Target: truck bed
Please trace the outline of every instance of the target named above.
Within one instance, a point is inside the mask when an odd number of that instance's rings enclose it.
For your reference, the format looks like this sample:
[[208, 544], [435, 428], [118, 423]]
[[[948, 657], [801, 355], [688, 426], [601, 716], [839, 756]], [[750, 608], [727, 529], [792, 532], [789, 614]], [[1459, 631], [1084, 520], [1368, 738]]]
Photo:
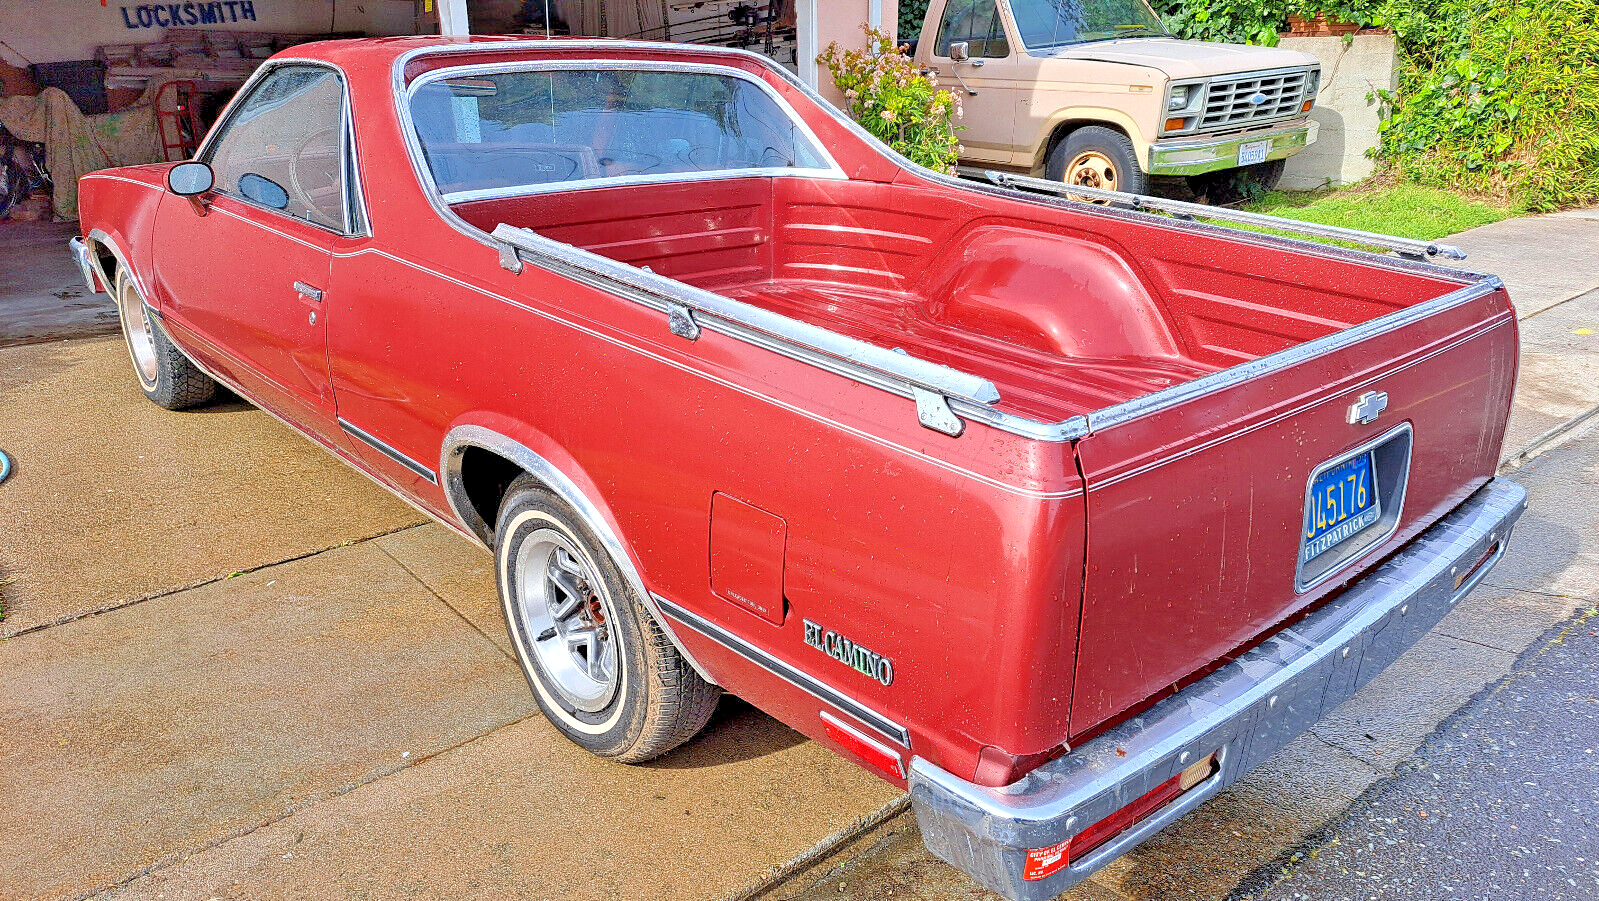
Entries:
[[1346, 328], [1446, 293], [1463, 282], [1253, 245], [1253, 266], [1240, 266], [1237, 242], [1195, 231], [1071, 214], [1059, 208], [998, 200], [978, 206], [964, 193], [929, 184], [756, 178], [596, 189], [461, 203], [454, 211], [485, 232], [505, 223], [812, 324], [987, 378], [1000, 389], [1000, 410], [1055, 422], [1114, 406]]
[[[1517, 364], [1514, 317], [1498, 280], [1463, 271], [1256, 236], [1215, 227], [969, 188], [906, 174], [894, 182], [789, 178], [628, 187], [463, 204], [456, 211], [486, 232], [503, 222], [775, 313], [986, 379], [998, 390], [997, 410], [1022, 418], [1029, 435], [1072, 442], [1070, 466], [1081, 475], [1088, 536], [1070, 717], [1072, 742], [1135, 714], [1306, 612], [1433, 523], [1493, 476]], [[1376, 442], [1390, 476], [1385, 520], [1345, 556], [1363, 565], [1302, 565], [1299, 559], [1310, 475], [1350, 455], [1360, 441]], [[1347, 418], [1364, 391], [1391, 405], [1379, 425]], [[1046, 753], [1044, 747], [1014, 747], [1012, 754]]]

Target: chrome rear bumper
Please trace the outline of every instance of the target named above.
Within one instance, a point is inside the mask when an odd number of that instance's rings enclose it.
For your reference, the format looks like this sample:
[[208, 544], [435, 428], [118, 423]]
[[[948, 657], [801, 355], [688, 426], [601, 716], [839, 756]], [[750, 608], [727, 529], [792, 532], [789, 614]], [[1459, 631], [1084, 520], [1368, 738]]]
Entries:
[[[1516, 484], [1495, 478], [1388, 560], [1323, 607], [1225, 667], [1008, 787], [992, 788], [974, 785], [918, 757], [912, 760], [909, 779], [913, 804], [928, 850], [1010, 899], [1051, 899], [1187, 813], [1269, 757], [1357, 691], [1427, 633], [1499, 560], [1512, 526], [1526, 508], [1526, 491]], [[1213, 752], [1218, 756], [1215, 772], [1161, 809], [1045, 878], [1030, 881], [1023, 876], [1029, 849], [1051, 849], [1139, 798]]]
[[1237, 167], [1240, 146], [1247, 143], [1271, 141], [1266, 157], [1268, 161], [1281, 159], [1294, 155], [1315, 141], [1319, 125], [1315, 122], [1302, 120], [1291, 126], [1219, 137], [1178, 138], [1158, 140], [1150, 144], [1147, 171], [1151, 175], [1174, 176], [1196, 175], [1218, 170]]
[[75, 236], [69, 240], [69, 249], [85, 281], [89, 294], [99, 293], [106, 289], [100, 287], [99, 279], [83, 238]]

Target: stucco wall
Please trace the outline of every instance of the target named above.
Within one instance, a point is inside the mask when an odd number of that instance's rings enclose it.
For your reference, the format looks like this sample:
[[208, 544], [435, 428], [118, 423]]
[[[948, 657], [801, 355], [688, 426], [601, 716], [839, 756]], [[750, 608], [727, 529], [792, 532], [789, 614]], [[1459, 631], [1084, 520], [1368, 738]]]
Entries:
[[1322, 61], [1323, 83], [1311, 117], [1321, 126], [1316, 143], [1287, 161], [1281, 186], [1293, 189], [1311, 189], [1330, 183], [1340, 185], [1360, 181], [1373, 173], [1375, 163], [1365, 154], [1378, 143], [1379, 105], [1375, 91], [1395, 89], [1397, 81], [1397, 57], [1394, 36], [1386, 34], [1358, 34], [1347, 45], [1341, 37], [1283, 37], [1280, 47], [1312, 53]]
[[[333, 0], [234, 0], [217, 4], [198, 2], [161, 3], [88, 0], [0, 0], [0, 51], [12, 65], [90, 59], [99, 45], [159, 42], [176, 5], [180, 28], [322, 34], [332, 31], [363, 31], [374, 34], [410, 34], [416, 7], [411, 0], [342, 0], [335, 5]], [[202, 17], [222, 21], [201, 24]]]
[[805, 16], [808, 6], [816, 9], [815, 47], [808, 52], [811, 61], [830, 44], [836, 42], [842, 47], [852, 49], [865, 47], [865, 37], [861, 27], [868, 22], [872, 6], [880, 6], [880, 28], [893, 37], [898, 14], [898, 0], [880, 0], [875, 4], [870, 0], [812, 0], [808, 3], [802, 1], [799, 5], [800, 59], [800, 73], [814, 84], [825, 97], [836, 104], [841, 104], [842, 97], [833, 86], [831, 76], [824, 66], [814, 65], [815, 77], [811, 80], [807, 68], [806, 27]]

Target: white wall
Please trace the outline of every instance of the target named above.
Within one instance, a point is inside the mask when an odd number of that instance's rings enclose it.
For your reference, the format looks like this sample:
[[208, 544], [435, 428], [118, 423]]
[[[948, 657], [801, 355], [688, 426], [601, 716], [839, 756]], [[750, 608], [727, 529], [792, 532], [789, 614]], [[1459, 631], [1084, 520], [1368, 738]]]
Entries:
[[[161, 40], [164, 27], [177, 14], [179, 27], [218, 30], [266, 31], [323, 35], [331, 31], [365, 31], [375, 34], [410, 34], [415, 8], [412, 0], [235, 0], [165, 3], [103, 0], [0, 0], [0, 54], [13, 65], [93, 58], [95, 47], [105, 44], [147, 43]], [[220, 18], [220, 22], [202, 22], [202, 18]]]
[[1397, 87], [1397, 51], [1393, 34], [1359, 34], [1346, 44], [1342, 37], [1283, 37], [1278, 46], [1315, 54], [1323, 65], [1322, 85], [1311, 117], [1320, 125], [1316, 143], [1287, 160], [1281, 185], [1290, 189], [1315, 189], [1327, 184], [1344, 185], [1362, 180], [1373, 174], [1376, 163], [1365, 154], [1379, 141], [1380, 106], [1374, 94], [1378, 89], [1392, 91]]

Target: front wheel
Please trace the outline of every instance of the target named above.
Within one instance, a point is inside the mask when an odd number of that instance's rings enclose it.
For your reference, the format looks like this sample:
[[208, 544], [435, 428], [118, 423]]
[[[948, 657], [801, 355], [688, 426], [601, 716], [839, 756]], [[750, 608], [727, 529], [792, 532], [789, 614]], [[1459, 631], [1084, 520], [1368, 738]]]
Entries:
[[499, 511], [495, 532], [498, 585], [512, 643], [543, 714], [573, 742], [599, 756], [627, 763], [645, 762], [678, 746], [699, 732], [713, 712], [721, 690], [701, 678], [673, 646], [591, 530], [565, 504], [532, 477], [524, 474], [511, 484]]
[[1147, 177], [1138, 164], [1136, 151], [1128, 136], [1114, 129], [1101, 126], [1084, 126], [1074, 131], [1052, 149], [1046, 161], [1046, 173], [1050, 179], [1069, 184], [1139, 194], [1147, 191]]
[[183, 410], [207, 404], [215, 399], [218, 386], [174, 345], [157, 318], [152, 315], [135, 281], [125, 269], [119, 269], [115, 280], [114, 295], [125, 340], [140, 387], [149, 400], [169, 410]]

